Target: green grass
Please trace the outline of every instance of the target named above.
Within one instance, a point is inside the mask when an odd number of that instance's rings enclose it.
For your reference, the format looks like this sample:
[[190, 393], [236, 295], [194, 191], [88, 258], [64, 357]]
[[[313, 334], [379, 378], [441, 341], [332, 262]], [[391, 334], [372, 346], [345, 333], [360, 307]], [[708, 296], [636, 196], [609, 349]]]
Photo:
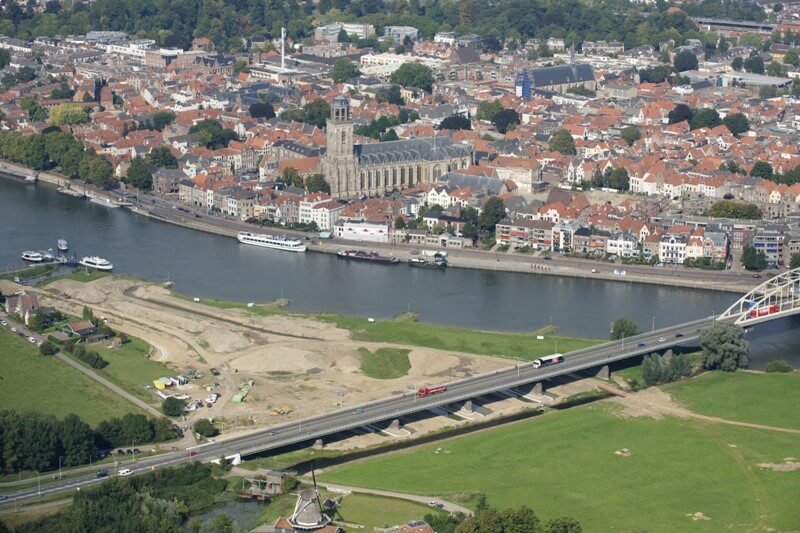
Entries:
[[106, 343], [92, 345], [90, 349], [96, 351], [109, 362], [108, 366], [98, 372], [106, 375], [120, 386], [150, 402], [156, 402], [156, 397], [144, 389], [148, 385], [152, 386], [152, 381], [160, 377], [173, 375], [176, 373], [163, 364], [149, 359], [150, 345], [139, 338], [129, 337], [129, 341], [117, 348], [108, 348]]
[[379, 348], [375, 352], [371, 352], [365, 348], [359, 348], [358, 350], [361, 357], [361, 369], [364, 374], [375, 379], [394, 379], [407, 375], [411, 367], [408, 354], [411, 350], [392, 348]]
[[291, 494], [287, 494], [283, 495], [280, 495], [273, 499], [261, 513], [258, 518], [258, 523], [272, 525], [279, 517], [289, 517], [293, 512], [297, 497]]
[[70, 273], [46, 279], [39, 284], [41, 286], [45, 286], [60, 280], [72, 280], [82, 282], [90, 282], [112, 275], [108, 272], [92, 270], [88, 270], [81, 268], [77, 268]]
[[[593, 404], [449, 441], [423, 446], [410, 452], [345, 465], [322, 475], [325, 481], [360, 486], [424, 494], [457, 501], [465, 494], [484, 491], [490, 504], [501, 508], [526, 504], [544, 518], [566, 515], [580, 520], [585, 531], [697, 531], [794, 529], [800, 521], [800, 486], [796, 474], [759, 468], [756, 464], [780, 462], [785, 457], [800, 457], [800, 440], [796, 435], [670, 418], [660, 420], [621, 417], [613, 404]], [[711, 520], [694, 522], [687, 514], [702, 512]], [[616, 456], [614, 451], [625, 448], [633, 452], [631, 457]]]
[[411, 520], [423, 518], [425, 514], [436, 512], [425, 505], [403, 500], [372, 495], [354, 493], [343, 498], [336, 519], [352, 524], [359, 524], [365, 526], [367, 532], [376, 527], [380, 528], [404, 524]]
[[537, 340], [536, 335], [541, 333], [522, 334], [518, 333], [478, 331], [446, 326], [416, 322], [404, 317], [400, 320], [389, 320], [371, 323], [364, 319], [335, 315], [320, 315], [321, 319], [335, 323], [339, 327], [352, 330], [352, 339], [361, 341], [392, 343], [396, 344], [418, 346], [476, 354], [509, 357], [519, 359], [530, 360], [556, 352], [556, 340], [558, 352], [563, 353], [599, 344], [604, 341], [577, 338], [559, 337], [546, 335], [544, 340]]
[[42, 357], [36, 347], [4, 328], [0, 328], [0, 405], [2, 409], [16, 410], [20, 412], [35, 411], [61, 417], [73, 412], [92, 426], [103, 420], [113, 417], [119, 417], [128, 412], [141, 413], [138, 408], [94, 381], [53, 357]]
[[201, 298], [199, 302], [194, 302], [194, 298], [175, 291], [172, 291], [171, 294], [180, 299], [195, 303], [199, 303], [207, 306], [225, 310], [230, 309], [239, 309], [258, 316], [271, 316], [280, 314], [284, 314], [282, 308], [283, 302], [272, 302], [265, 304], [255, 304], [249, 308], [247, 303], [209, 298]]
[[0, 275], [0, 279], [5, 280], [12, 280], [18, 276], [29, 279], [37, 278], [55, 271], [58, 267], [53, 264], [45, 264], [41, 265], [37, 265], [18, 269], [7, 272]]
[[675, 399], [694, 411], [702, 414], [734, 420], [789, 428], [800, 429], [800, 373], [782, 374], [759, 374], [747, 372], [730, 373], [718, 371], [705, 373], [695, 378], [664, 387]]

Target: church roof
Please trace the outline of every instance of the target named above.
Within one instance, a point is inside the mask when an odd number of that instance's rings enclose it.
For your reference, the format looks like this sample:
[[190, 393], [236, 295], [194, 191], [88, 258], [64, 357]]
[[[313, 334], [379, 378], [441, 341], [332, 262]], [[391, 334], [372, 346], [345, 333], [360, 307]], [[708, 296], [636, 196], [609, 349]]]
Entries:
[[534, 86], [537, 87], [594, 81], [594, 72], [590, 64], [577, 63], [575, 64], [547, 67], [533, 69], [529, 71], [529, 75]]
[[434, 161], [470, 155], [472, 150], [470, 146], [463, 144], [453, 144], [450, 138], [443, 136], [427, 137], [360, 145], [354, 145], [354, 153], [360, 164], [367, 165], [406, 161]]

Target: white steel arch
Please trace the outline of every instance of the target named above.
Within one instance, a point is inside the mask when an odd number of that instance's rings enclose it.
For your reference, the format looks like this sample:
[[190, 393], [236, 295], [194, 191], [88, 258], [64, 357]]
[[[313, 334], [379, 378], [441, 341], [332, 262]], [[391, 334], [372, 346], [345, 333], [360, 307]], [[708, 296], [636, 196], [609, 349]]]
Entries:
[[800, 267], [777, 275], [767, 280], [742, 297], [717, 318], [717, 320], [733, 320], [735, 324], [745, 326], [775, 319], [786, 316], [800, 313]]

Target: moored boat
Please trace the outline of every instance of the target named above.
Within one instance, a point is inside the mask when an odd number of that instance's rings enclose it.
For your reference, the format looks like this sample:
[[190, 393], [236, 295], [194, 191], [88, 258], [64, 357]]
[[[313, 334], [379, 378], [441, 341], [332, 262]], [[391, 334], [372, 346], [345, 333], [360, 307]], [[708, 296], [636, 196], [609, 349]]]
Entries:
[[85, 267], [103, 271], [109, 271], [113, 270], [113, 264], [107, 260], [96, 256], [84, 256], [78, 263], [80, 265]]
[[421, 258], [415, 258], [408, 259], [409, 266], [416, 267], [425, 268], [444, 269], [447, 265], [447, 260], [442, 259], [431, 261]]
[[57, 247], [58, 251], [63, 253], [68, 251], [69, 248], [67, 240], [60, 238], [57, 242]]
[[24, 251], [21, 256], [22, 259], [29, 262], [40, 263], [44, 261], [44, 258], [41, 253], [33, 251]]
[[300, 253], [305, 252], [307, 248], [301, 239], [284, 235], [280, 236], [265, 234], [256, 234], [248, 232], [239, 232], [237, 235], [237, 240], [242, 243], [260, 247]]
[[357, 250], [342, 250], [337, 252], [337, 257], [344, 259], [360, 261], [374, 262], [388, 264], [396, 264], [400, 262], [399, 258], [388, 256], [383, 256], [375, 252], [368, 252]]

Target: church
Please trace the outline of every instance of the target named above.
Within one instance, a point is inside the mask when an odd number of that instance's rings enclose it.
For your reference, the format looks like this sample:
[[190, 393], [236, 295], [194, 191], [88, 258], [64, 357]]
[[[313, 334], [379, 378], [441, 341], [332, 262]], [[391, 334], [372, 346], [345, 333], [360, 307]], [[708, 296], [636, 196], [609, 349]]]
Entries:
[[327, 152], [319, 158], [319, 169], [330, 185], [332, 198], [357, 198], [363, 196], [377, 196], [390, 191], [414, 186], [421, 183], [432, 183], [449, 171], [468, 168], [472, 162], [472, 147], [464, 144], [454, 143], [446, 136], [427, 137], [370, 144], [354, 144], [354, 125], [352, 121], [349, 99], [339, 96], [332, 102], [331, 115], [326, 125]]

